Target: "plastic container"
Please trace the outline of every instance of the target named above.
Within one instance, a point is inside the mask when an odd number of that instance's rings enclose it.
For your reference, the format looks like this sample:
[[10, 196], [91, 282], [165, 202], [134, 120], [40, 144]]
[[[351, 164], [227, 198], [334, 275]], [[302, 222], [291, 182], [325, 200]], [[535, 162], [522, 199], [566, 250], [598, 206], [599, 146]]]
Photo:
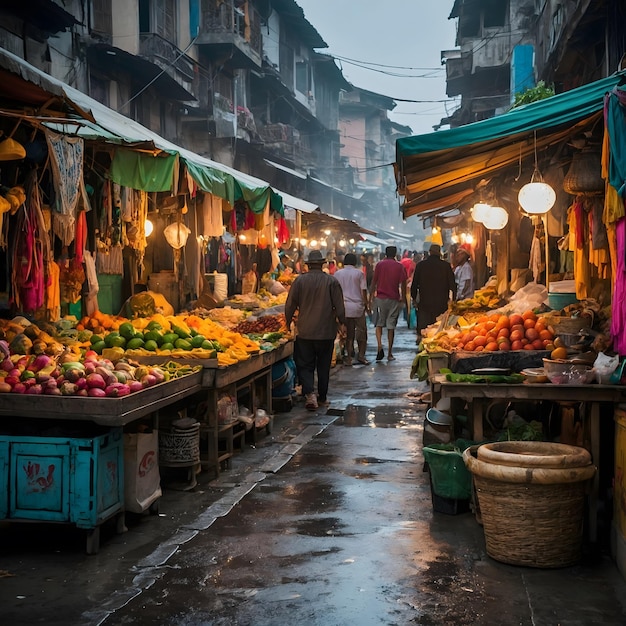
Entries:
[[562, 293], [548, 292], [548, 304], [550, 308], [556, 310], [560, 310], [571, 304], [575, 304], [578, 300], [575, 293]]
[[471, 474], [465, 466], [460, 449], [453, 444], [440, 444], [434, 443], [423, 448], [424, 457], [429, 467], [431, 486], [432, 503], [435, 511], [448, 514], [454, 514], [468, 511], [472, 488], [472, 479]]

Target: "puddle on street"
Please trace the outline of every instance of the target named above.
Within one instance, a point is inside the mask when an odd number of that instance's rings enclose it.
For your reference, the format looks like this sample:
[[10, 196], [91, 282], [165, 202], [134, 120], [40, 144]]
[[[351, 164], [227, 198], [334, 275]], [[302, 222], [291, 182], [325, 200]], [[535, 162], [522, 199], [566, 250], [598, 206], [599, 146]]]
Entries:
[[334, 425], [357, 427], [382, 428], [413, 428], [418, 429], [423, 427], [424, 413], [409, 413], [397, 407], [378, 407], [374, 408], [370, 407], [354, 405], [348, 405], [342, 413], [341, 417], [334, 422]]

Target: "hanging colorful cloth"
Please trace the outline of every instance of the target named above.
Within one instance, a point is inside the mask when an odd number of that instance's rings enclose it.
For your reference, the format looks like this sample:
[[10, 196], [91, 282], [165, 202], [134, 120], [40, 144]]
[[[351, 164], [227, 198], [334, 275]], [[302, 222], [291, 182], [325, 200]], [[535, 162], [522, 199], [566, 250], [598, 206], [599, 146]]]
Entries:
[[42, 212], [40, 191], [37, 180], [37, 174], [34, 169], [29, 175], [26, 185], [26, 201], [22, 210], [17, 213], [16, 235], [12, 251], [12, 298], [17, 308], [26, 313], [33, 313], [44, 305], [45, 299], [46, 277], [44, 260], [49, 258], [50, 246]]
[[290, 241], [290, 234], [288, 226], [284, 218], [280, 216], [277, 221], [277, 225], [276, 227], [278, 242], [280, 244], [286, 243]]
[[614, 292], [612, 300], [611, 333], [613, 341], [613, 350], [621, 356], [626, 356], [626, 264], [625, 260], [626, 244], [626, 218], [622, 218], [616, 224], [617, 270], [615, 274]]
[[57, 202], [53, 222], [53, 230], [64, 245], [69, 245], [73, 239], [76, 216], [80, 202], [88, 211], [89, 203], [83, 179], [84, 145], [82, 138], [57, 134], [44, 128], [49, 154]]

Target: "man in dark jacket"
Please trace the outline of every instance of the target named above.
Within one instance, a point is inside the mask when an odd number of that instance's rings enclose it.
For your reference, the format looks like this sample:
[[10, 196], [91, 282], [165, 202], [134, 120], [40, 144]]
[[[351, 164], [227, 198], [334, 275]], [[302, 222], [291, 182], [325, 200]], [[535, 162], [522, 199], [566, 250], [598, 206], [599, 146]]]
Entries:
[[411, 297], [417, 311], [417, 342], [421, 341], [421, 331], [428, 326], [435, 322], [437, 317], [446, 311], [450, 298], [455, 299], [456, 289], [454, 273], [450, 264], [441, 259], [441, 246], [432, 243], [429, 250], [429, 256], [424, 260], [418, 263], [414, 272], [411, 287]]
[[[326, 260], [318, 250], [312, 250], [307, 259], [308, 272], [298, 276], [291, 286], [285, 306], [286, 327], [290, 328], [296, 310], [298, 311], [294, 358], [307, 409], [312, 411], [317, 409], [319, 404], [326, 405], [329, 380], [334, 344], [339, 324], [343, 327], [346, 322], [344, 300], [341, 286], [337, 279], [321, 270]], [[315, 372], [317, 372], [317, 383], [318, 397], [314, 394]]]

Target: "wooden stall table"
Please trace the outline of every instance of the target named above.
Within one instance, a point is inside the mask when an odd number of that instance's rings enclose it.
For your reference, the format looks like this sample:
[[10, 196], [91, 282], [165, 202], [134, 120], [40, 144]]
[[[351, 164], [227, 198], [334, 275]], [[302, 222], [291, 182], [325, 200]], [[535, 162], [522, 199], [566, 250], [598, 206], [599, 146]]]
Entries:
[[[541, 383], [535, 384], [521, 383], [517, 384], [497, 383], [464, 383], [447, 381], [445, 375], [439, 374], [433, 377], [433, 384], [437, 386], [442, 398], [458, 398], [466, 401], [470, 408], [473, 432], [472, 436], [475, 441], [483, 441], [483, 419], [489, 401], [496, 399], [528, 401], [540, 401], [569, 402], [586, 403], [589, 422], [591, 453], [594, 464], [600, 468], [600, 403], [604, 402], [615, 403], [626, 402], [626, 386], [593, 384], [579, 385]], [[590, 497], [589, 536], [591, 541], [597, 541], [597, 512], [599, 485], [599, 470], [594, 477]]]
[[202, 386], [207, 392], [207, 406], [206, 417], [203, 428], [207, 438], [206, 454], [201, 460], [202, 465], [219, 475], [220, 464], [227, 461], [233, 454], [232, 447], [227, 440], [226, 452], [220, 453], [218, 444], [221, 426], [218, 422], [218, 402], [220, 394], [230, 392], [236, 399], [239, 394], [248, 394], [248, 408], [253, 419], [258, 409], [264, 406], [269, 418], [268, 424], [262, 428], [258, 429], [253, 425], [249, 431], [253, 444], [257, 442], [258, 430], [265, 429], [269, 435], [272, 423], [272, 365], [293, 355], [294, 341], [289, 341], [272, 350], [253, 355], [248, 360], [225, 367], [219, 367], [216, 361], [207, 364], [202, 370]]
[[[86, 551], [90, 554], [98, 552], [100, 524], [116, 517], [118, 532], [125, 531], [124, 482], [122, 427], [148, 415], [153, 415], [154, 425], [158, 429], [158, 410], [201, 391], [202, 371], [198, 372], [150, 387], [121, 398], [90, 398], [75, 396], [0, 394], [0, 491], [6, 495], [0, 502], [0, 518], [16, 522], [32, 520], [71, 523], [87, 531]], [[50, 429], [40, 427], [49, 421]], [[97, 429], [93, 424], [106, 428]]]

